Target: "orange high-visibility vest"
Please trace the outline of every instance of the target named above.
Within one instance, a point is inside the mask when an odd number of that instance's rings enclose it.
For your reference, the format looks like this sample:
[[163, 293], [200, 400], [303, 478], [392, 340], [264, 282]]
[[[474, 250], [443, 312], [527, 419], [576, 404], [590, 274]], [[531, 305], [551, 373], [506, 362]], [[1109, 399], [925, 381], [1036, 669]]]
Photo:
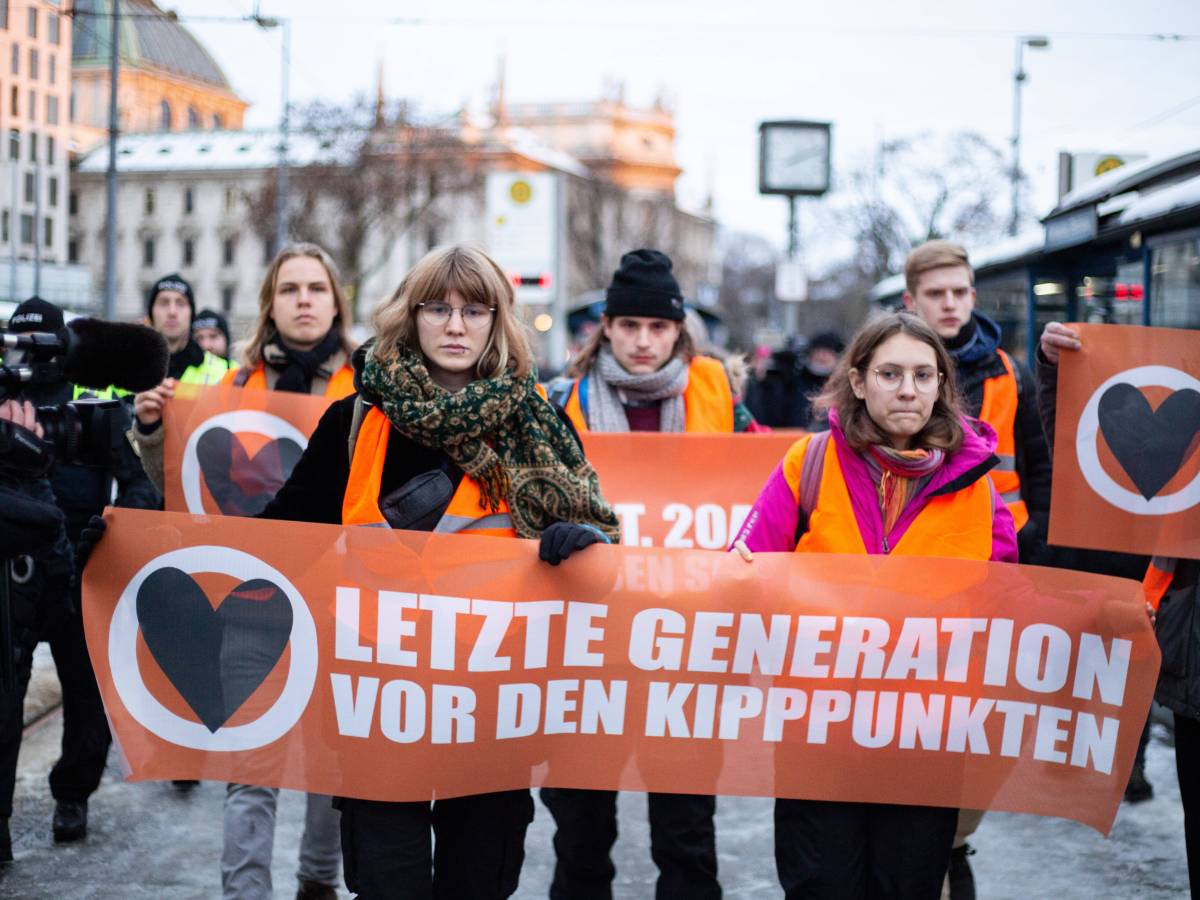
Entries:
[[[929, 498], [896, 545], [886, 549], [889, 554], [990, 560], [992, 555], [994, 506], [993, 487], [983, 477], [956, 492]], [[795, 552], [861, 554], [868, 552], [859, 529], [833, 439], [826, 442], [819, 493], [816, 504], [809, 517], [807, 529], [795, 548]], [[798, 473], [802, 471], [804, 454], [809, 444], [809, 438], [802, 438], [789, 451], [783, 464], [785, 472]]]
[[[382, 474], [392, 425], [381, 411], [372, 406], [363, 418], [355, 441], [349, 476], [343, 502], [342, 523], [348, 525], [372, 525], [386, 527], [387, 523], [379, 507]], [[507, 537], [516, 537], [507, 503], [502, 498], [499, 509], [489, 510], [484, 507], [478, 483], [468, 475], [464, 475], [435, 531], [439, 532]]]
[[986, 379], [984, 383], [983, 398], [979, 418], [989, 424], [997, 434], [996, 454], [1001, 462], [988, 474], [1013, 516], [1015, 529], [1019, 531], [1029, 519], [1027, 507], [1022, 497], [1020, 477], [1017, 468], [1015, 433], [1019, 396], [1017, 381], [1012, 360], [1004, 350], [997, 350], [1006, 370], [1005, 374]]
[[[260, 363], [252, 369], [242, 368], [228, 371], [220, 383], [250, 389], [267, 390], [264, 364]], [[324, 396], [332, 400], [341, 399], [355, 393], [353, 368], [348, 364], [344, 364], [328, 380]]]
[[[734, 428], [733, 396], [724, 367], [720, 361], [709, 357], [697, 356], [690, 363], [688, 373], [688, 383], [683, 395], [685, 410], [685, 431], [691, 433], [732, 433]], [[579, 397], [579, 380], [577, 379], [564, 409], [580, 434], [589, 430]]]
[[1175, 562], [1172, 558], [1153, 557], [1142, 582], [1145, 600], [1157, 611], [1162, 600], [1170, 586], [1174, 574]]

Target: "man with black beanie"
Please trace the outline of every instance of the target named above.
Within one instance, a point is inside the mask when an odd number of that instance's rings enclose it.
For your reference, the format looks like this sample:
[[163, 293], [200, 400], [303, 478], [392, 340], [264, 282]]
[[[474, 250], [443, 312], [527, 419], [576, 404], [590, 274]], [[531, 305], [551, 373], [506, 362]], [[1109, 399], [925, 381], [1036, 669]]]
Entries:
[[[648, 248], [624, 254], [609, 286], [602, 326], [571, 366], [571, 378], [550, 386], [550, 400], [564, 409], [577, 431], [727, 433], [739, 430], [739, 414], [723, 363], [699, 354], [685, 325], [685, 303], [668, 255]], [[554, 844], [557, 860], [549, 896], [554, 900], [598, 900], [611, 897], [615, 869], [609, 854], [617, 836], [616, 791], [545, 788], [540, 795], [556, 821]], [[656, 897], [713, 900], [720, 897], [715, 846], [715, 797], [708, 795], [649, 793], [650, 855], [659, 869]], [[705, 773], [715, 782], [717, 770]], [[753, 422], [747, 412], [741, 422]]]
[[[62, 689], [63, 729], [60, 757], [49, 774], [49, 784], [56, 803], [51, 826], [56, 842], [76, 841], [86, 836], [88, 799], [98, 786], [105, 766], [111, 736], [85, 642], [81, 611], [62, 580], [51, 580], [35, 599], [40, 611], [59, 609], [61, 613], [46, 620], [36, 637], [49, 643]], [[65, 516], [66, 535], [72, 551], [80, 547], [81, 537], [92, 517], [100, 514], [116, 493], [115, 506], [152, 509], [159, 498], [128, 442], [122, 439], [111, 448], [108, 467], [84, 466], [58, 461], [48, 476], [54, 503]], [[11, 333], [56, 332], [64, 326], [64, 316], [60, 308], [37, 297], [19, 304], [8, 324]], [[116, 399], [129, 396], [118, 389], [65, 384], [24, 389], [25, 396], [39, 406], [92, 397]], [[21, 730], [18, 718], [14, 728], [0, 727], [0, 733], [20, 744]], [[113, 413], [120, 416], [126, 428], [132, 417], [128, 399]]]
[[192, 335], [195, 341], [206, 351], [226, 361], [230, 361], [230, 347], [231, 343], [230, 332], [226, 317], [219, 312], [211, 309], [204, 309], [197, 313], [192, 323]]
[[174, 273], [160, 278], [149, 290], [147, 300], [147, 323], [164, 336], [171, 354], [165, 383], [176, 381], [186, 383], [217, 384], [231, 366], [226, 360], [205, 351], [192, 337], [192, 325], [196, 310], [193, 292], [190, 284], [178, 274]]

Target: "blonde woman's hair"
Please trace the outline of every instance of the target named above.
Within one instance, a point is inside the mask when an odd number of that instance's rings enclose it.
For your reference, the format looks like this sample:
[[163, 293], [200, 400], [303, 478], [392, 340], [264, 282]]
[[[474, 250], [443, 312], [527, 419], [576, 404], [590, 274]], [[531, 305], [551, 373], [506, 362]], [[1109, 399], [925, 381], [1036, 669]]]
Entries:
[[352, 354], [356, 346], [350, 334], [352, 323], [352, 314], [348, 300], [342, 287], [336, 265], [326, 251], [317, 245], [309, 243], [297, 243], [284, 248], [272, 260], [260, 285], [258, 301], [259, 311], [253, 331], [242, 351], [242, 364], [246, 366], [258, 366], [263, 360], [263, 348], [278, 332], [271, 314], [279, 272], [283, 264], [292, 258], [307, 257], [315, 259], [322, 264], [330, 281], [336, 312], [332, 328], [337, 332], [341, 350], [348, 356]]
[[534, 364], [526, 329], [516, 315], [514, 287], [508, 277], [498, 264], [479, 248], [468, 245], [454, 245], [430, 251], [410, 270], [393, 293], [374, 311], [373, 324], [377, 335], [374, 356], [385, 364], [396, 359], [403, 346], [420, 353], [416, 316], [419, 303], [446, 300], [452, 291], [457, 293], [468, 303], [480, 303], [496, 309], [487, 344], [476, 365], [476, 377], [491, 378], [510, 370], [519, 378], [533, 371]]

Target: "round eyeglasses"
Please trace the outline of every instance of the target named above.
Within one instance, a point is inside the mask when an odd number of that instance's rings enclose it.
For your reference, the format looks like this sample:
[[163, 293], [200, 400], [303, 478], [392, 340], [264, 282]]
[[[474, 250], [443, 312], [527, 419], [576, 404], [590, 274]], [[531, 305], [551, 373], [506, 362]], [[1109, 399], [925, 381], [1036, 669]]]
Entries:
[[919, 368], [910, 372], [896, 366], [882, 366], [871, 369], [876, 384], [879, 389], [886, 392], [895, 392], [900, 389], [907, 375], [911, 374], [914, 387], [917, 392], [924, 394], [931, 394], [938, 390], [944, 377], [944, 373], [932, 368], [927, 367]]
[[438, 301], [417, 303], [418, 314], [426, 324], [436, 327], [446, 326], [455, 312], [459, 314], [465, 326], [472, 329], [485, 327], [490, 324], [496, 308], [477, 303], [468, 304], [462, 307], [455, 307], [448, 303]]

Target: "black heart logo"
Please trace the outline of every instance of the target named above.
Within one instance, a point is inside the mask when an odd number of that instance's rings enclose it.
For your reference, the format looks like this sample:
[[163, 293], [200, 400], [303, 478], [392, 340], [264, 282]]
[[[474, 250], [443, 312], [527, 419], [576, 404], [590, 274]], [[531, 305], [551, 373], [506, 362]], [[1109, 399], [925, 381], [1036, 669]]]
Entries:
[[1176, 474], [1199, 444], [1197, 437], [1200, 433], [1200, 392], [1192, 389], [1178, 390], [1161, 403], [1157, 410], [1152, 410], [1149, 401], [1139, 389], [1128, 383], [1118, 383], [1105, 391], [1099, 400], [1098, 415], [1100, 429], [1112, 453], [1142, 495], [1148, 500], [1155, 496]]
[[215, 427], [203, 433], [197, 443], [197, 458], [209, 492], [224, 515], [253, 516], [262, 511], [288, 478], [303, 452], [303, 448], [295, 441], [285, 438], [270, 440], [251, 458], [234, 433], [222, 427]]
[[214, 734], [233, 715], [267, 677], [280, 658], [288, 642], [292, 624], [292, 607], [281, 588], [266, 579], [254, 579], [238, 585], [214, 610], [204, 592], [190, 575], [175, 567], [165, 567], [148, 575], [137, 593], [137, 612], [144, 640], [156, 662], [203, 724]]

